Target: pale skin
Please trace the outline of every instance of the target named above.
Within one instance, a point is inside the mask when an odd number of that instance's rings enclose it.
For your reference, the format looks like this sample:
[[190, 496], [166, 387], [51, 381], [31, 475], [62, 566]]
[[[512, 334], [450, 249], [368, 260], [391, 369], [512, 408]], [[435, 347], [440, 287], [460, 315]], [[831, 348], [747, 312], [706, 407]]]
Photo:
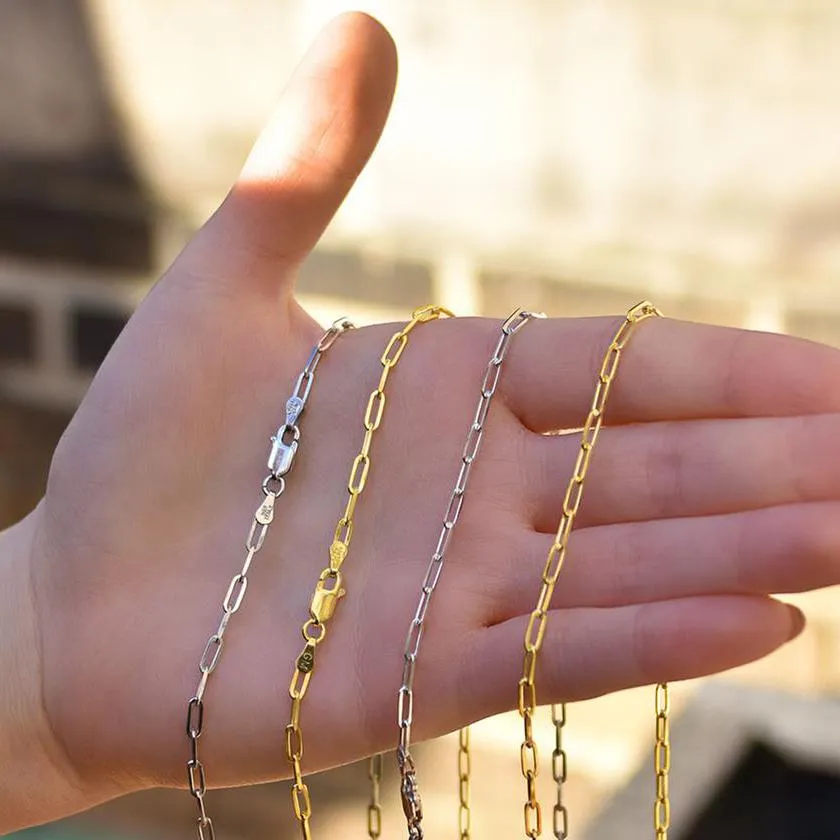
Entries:
[[[295, 269], [315, 244], [370, 155], [386, 120], [396, 77], [396, 54], [388, 34], [368, 17], [350, 14], [328, 27], [305, 59], [230, 194], [138, 310], [97, 376], [55, 453], [45, 497], [33, 513], [0, 537], [0, 833], [54, 819], [121, 794], [152, 786], [184, 786], [187, 751], [184, 720], [204, 642], [217, 623], [220, 599], [243, 557], [243, 540], [259, 497], [268, 443], [296, 375], [321, 330], [294, 300]], [[716, 673], [769, 654], [802, 631], [802, 614], [769, 595], [840, 584], [840, 352], [803, 340], [665, 320], [641, 324], [625, 357], [553, 607], [538, 672], [539, 702], [588, 698], [625, 687]], [[417, 674], [415, 738], [428, 738], [515, 706], [524, 632], [577, 446], [576, 437], [540, 433], [581, 425], [599, 364], [618, 319], [550, 319], [529, 325], [513, 342], [444, 575], [431, 610]], [[486, 360], [499, 332], [495, 319], [441, 321], [418, 327], [391, 381], [386, 414], [371, 451], [373, 463], [344, 572], [347, 590], [321, 647], [303, 715], [307, 771], [334, 766], [394, 745], [402, 647], [452, 484]], [[311, 594], [345, 501], [348, 470], [361, 442], [364, 404], [378, 377], [378, 358], [395, 325], [382, 325], [344, 335], [323, 361], [303, 421], [301, 449], [265, 549], [258, 557], [244, 605], [231, 624], [221, 662], [210, 683], [202, 751], [211, 787], [288, 777], [281, 745], [290, 703], [287, 691]]]

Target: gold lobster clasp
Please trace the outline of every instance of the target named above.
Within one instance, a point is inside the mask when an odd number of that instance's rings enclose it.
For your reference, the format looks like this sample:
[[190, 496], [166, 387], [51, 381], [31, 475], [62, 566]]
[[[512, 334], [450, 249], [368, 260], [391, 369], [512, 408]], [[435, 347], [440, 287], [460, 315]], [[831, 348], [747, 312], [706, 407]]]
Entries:
[[314, 621], [321, 623], [328, 621], [334, 614], [338, 600], [346, 594], [346, 590], [342, 586], [342, 576], [340, 572], [327, 568], [322, 572], [316, 585], [310, 608], [310, 612]]

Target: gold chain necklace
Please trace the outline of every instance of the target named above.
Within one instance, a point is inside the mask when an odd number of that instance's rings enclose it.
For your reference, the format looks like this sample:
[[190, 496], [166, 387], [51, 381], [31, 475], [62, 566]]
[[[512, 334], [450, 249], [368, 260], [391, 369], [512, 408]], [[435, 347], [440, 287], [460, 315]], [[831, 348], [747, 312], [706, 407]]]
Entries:
[[[522, 674], [518, 684], [518, 710], [523, 721], [524, 735], [520, 748], [520, 769], [526, 784], [526, 799], [523, 812], [525, 836], [533, 840], [542, 834], [542, 811], [536, 792], [536, 781], [539, 769], [537, 745], [533, 735], [533, 718], [537, 708], [536, 675], [537, 658], [544, 640], [551, 600], [564, 563], [571, 531], [582, 501], [584, 485], [594, 449], [603, 421], [608, 397], [617, 373], [622, 354], [637, 325], [646, 319], [662, 315], [651, 303], [645, 301], [631, 308], [611, 341], [600, 368], [590, 409], [582, 430], [579, 450], [573, 471], [564, 496], [559, 527], [548, 553], [541, 579], [541, 589], [536, 605], [529, 618], [524, 639], [524, 654]], [[668, 686], [660, 683], [656, 690], [656, 745], [655, 749], [656, 793], [654, 824], [657, 840], [666, 840], [670, 817], [668, 782], [670, 751], [668, 719]], [[556, 740], [552, 763], [552, 770], [557, 790], [557, 799], [553, 812], [553, 832], [556, 840], [566, 840], [568, 833], [568, 815], [563, 799], [563, 788], [566, 777], [566, 755], [561, 738], [566, 720], [565, 704], [552, 705], [552, 718], [555, 728]]]
[[[312, 813], [310, 793], [301, 771], [304, 745], [300, 721], [301, 707], [312, 676], [317, 648], [325, 638], [328, 622], [333, 616], [339, 600], [345, 595], [341, 568], [348, 555], [354, 528], [354, 515], [358, 501], [365, 488], [371, 464], [370, 452], [374, 434], [382, 422], [386, 401], [385, 387], [391, 373], [398, 363], [408, 343], [410, 333], [420, 324], [453, 314], [443, 307], [425, 306], [414, 311], [410, 321], [390, 339], [380, 358], [382, 370], [378, 385], [370, 395], [365, 412], [363, 445], [351, 468], [347, 487], [349, 495], [345, 510], [337, 524], [329, 551], [329, 562], [319, 576], [310, 605], [310, 616], [301, 629], [305, 644], [296, 660], [289, 691], [291, 701], [290, 721], [285, 730], [285, 755], [293, 769], [292, 802], [303, 840], [311, 840], [310, 818]], [[369, 819], [369, 834], [372, 839], [378, 837], [381, 827], [381, 811], [378, 800], [372, 804]], [[378, 795], [378, 776], [374, 786]], [[372, 773], [377, 772], [372, 764]]]

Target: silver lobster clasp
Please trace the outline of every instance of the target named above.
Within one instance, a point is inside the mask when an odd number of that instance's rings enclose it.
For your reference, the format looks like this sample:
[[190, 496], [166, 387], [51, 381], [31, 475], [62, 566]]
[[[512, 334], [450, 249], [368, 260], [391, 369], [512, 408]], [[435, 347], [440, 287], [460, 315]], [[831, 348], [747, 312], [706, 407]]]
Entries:
[[300, 434], [296, 427], [292, 431], [292, 440], [288, 442], [284, 439], [290, 430], [287, 425], [279, 429], [276, 435], [271, 438], [272, 445], [267, 464], [273, 477], [278, 478], [287, 474], [290, 470], [298, 448]]

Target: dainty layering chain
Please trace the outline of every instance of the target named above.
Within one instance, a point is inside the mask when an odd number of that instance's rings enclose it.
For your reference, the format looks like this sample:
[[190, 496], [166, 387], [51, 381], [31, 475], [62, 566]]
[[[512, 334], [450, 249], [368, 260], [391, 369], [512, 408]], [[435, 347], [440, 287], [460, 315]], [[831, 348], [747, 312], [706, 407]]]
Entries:
[[669, 686], [665, 683], [656, 684], [655, 695], [656, 729], [655, 734], [654, 762], [656, 785], [656, 794], [654, 808], [654, 823], [656, 840], [667, 840], [668, 831], [670, 823], [670, 804], [669, 783], [670, 761], [669, 704]]
[[471, 815], [470, 792], [471, 770], [470, 727], [464, 727], [459, 732], [458, 768], [459, 782], [459, 814], [458, 819], [459, 837], [463, 840], [470, 840], [471, 834]]
[[[584, 485], [596, 441], [602, 425], [608, 396], [625, 347], [636, 327], [642, 320], [662, 314], [650, 303], [645, 301], [630, 309], [613, 338], [601, 365], [591, 406], [583, 428], [578, 456], [563, 501], [560, 523], [546, 561], [542, 576], [542, 586], [536, 607], [531, 614], [525, 633], [523, 671], [518, 686], [518, 708], [524, 724], [524, 738], [520, 748], [521, 771], [526, 783], [527, 797], [524, 808], [525, 835], [533, 840], [542, 833], [541, 807], [536, 794], [536, 780], [538, 772], [537, 746], [533, 736], [533, 719], [537, 706], [535, 674], [538, 654], [544, 639], [551, 599], [565, 559], [569, 538], [582, 501]], [[557, 736], [553, 772], [558, 788], [558, 800], [554, 810], [554, 833], [557, 840], [565, 840], [568, 833], [567, 815], [562, 796], [566, 772], [566, 765], [561, 736], [565, 718], [565, 708], [553, 714]], [[661, 789], [667, 793], [667, 785]]]
[[[360, 452], [354, 460], [347, 485], [349, 496], [344, 513], [338, 522], [329, 551], [329, 563], [319, 576], [310, 606], [310, 617], [301, 628], [305, 644], [297, 659], [289, 690], [291, 702], [290, 721], [285, 730], [285, 754], [292, 766], [294, 779], [291, 792], [293, 806], [304, 840], [311, 840], [310, 820], [312, 811], [309, 790], [302, 775], [303, 739], [300, 723], [301, 706], [311, 679], [317, 647], [325, 637], [328, 623], [334, 614], [338, 601], [345, 595], [341, 567], [347, 557], [353, 533], [355, 508], [366, 485], [371, 463], [370, 453], [373, 436], [382, 422], [386, 401], [385, 387], [391, 372], [398, 363], [408, 343], [410, 334], [418, 324], [453, 314], [441, 306], [425, 306], [414, 311], [410, 321], [390, 339], [381, 356], [382, 373], [378, 384], [369, 397], [364, 418], [364, 441]], [[374, 839], [380, 832], [381, 812], [377, 801], [369, 809], [369, 836]], [[376, 773], [376, 764], [371, 764], [371, 772]]]
[[[462, 510], [470, 471], [478, 455], [491, 402], [497, 388], [503, 363], [513, 336], [532, 319], [543, 315], [517, 309], [503, 322], [499, 339], [487, 365], [482, 382], [478, 402], [462, 453], [460, 469], [447, 506], [438, 540], [427, 569], [416, 611], [409, 627], [405, 645], [402, 683], [398, 693], [397, 719], [399, 730], [399, 745], [397, 751], [397, 760], [401, 775], [401, 798], [410, 840], [419, 840], [423, 837], [422, 824], [422, 806], [417, 784], [415, 764], [410, 749], [414, 699], [414, 676], [424, 628], [424, 623], [433, 593], [441, 577], [448, 547]], [[459, 745], [459, 829], [462, 840], [470, 840], [469, 772], [469, 732], [461, 731]]]
[[564, 748], [563, 738], [566, 721], [566, 703], [551, 704], [551, 717], [555, 732], [555, 747], [552, 753], [552, 775], [556, 789], [556, 800], [553, 812], [553, 832], [556, 840], [565, 840], [568, 836], [568, 813], [564, 801], [564, 788], [567, 777], [567, 755]]
[[274, 517], [276, 501], [285, 491], [285, 475], [290, 471], [299, 445], [300, 433], [298, 422], [304, 409], [313, 385], [315, 372], [322, 356], [342, 333], [354, 326], [346, 319], [339, 319], [327, 330], [313, 349], [291, 395], [286, 403], [284, 423], [273, 438], [268, 463], [270, 473], [264, 480], [262, 486], [264, 497], [256, 511], [245, 543], [246, 555], [240, 571], [232, 578], [222, 603], [222, 613], [219, 625], [208, 639], [199, 663], [199, 681], [195, 692], [188, 704], [186, 730], [190, 746], [190, 758], [187, 763], [189, 789], [198, 806], [197, 832], [199, 840], [215, 840], [213, 824], [206, 811], [205, 798], [207, 789], [205, 767], [199, 756], [199, 741], [204, 725], [205, 693], [209, 679], [219, 662], [229, 621], [242, 605], [248, 585], [248, 574], [255, 556], [262, 548]]
[[382, 819], [381, 796], [382, 760], [382, 754], [371, 756], [369, 763], [370, 799], [368, 810], [368, 835], [373, 840], [380, 837], [381, 833]]

